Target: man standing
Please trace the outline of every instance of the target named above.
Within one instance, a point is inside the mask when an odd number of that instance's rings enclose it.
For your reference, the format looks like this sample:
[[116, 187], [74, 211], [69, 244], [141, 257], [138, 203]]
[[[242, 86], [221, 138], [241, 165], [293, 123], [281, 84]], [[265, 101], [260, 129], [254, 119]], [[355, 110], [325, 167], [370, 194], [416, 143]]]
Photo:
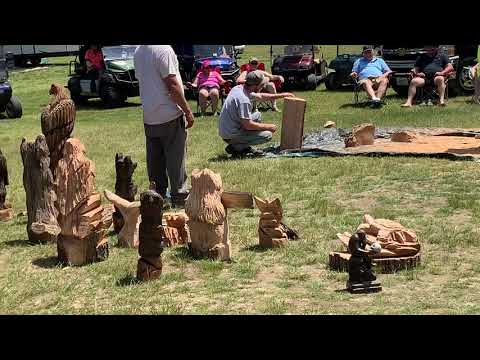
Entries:
[[363, 57], [355, 61], [350, 76], [358, 79], [359, 84], [361, 84], [371, 99], [373, 107], [381, 104], [381, 98], [385, 95], [388, 84], [388, 77], [392, 72], [383, 59], [374, 56], [374, 50], [372, 46], [364, 46], [362, 53]]
[[252, 113], [253, 106], [251, 100], [273, 100], [288, 97], [293, 97], [294, 95], [290, 93], [271, 94], [257, 92], [270, 80], [262, 74], [259, 70], [247, 73], [245, 80], [245, 84], [235, 86], [230, 92], [224, 103], [219, 120], [219, 134], [228, 145], [225, 151], [235, 157], [240, 157], [250, 154], [260, 154], [250, 146], [261, 144], [270, 141], [273, 133], [276, 131], [276, 124], [265, 124], [261, 123], [261, 113], [257, 111]]
[[187, 129], [192, 127], [194, 121], [192, 112], [185, 98], [183, 85], [179, 70], [179, 64], [176, 56], [171, 46], [167, 45], [141, 45], [136, 50], [134, 56], [135, 73], [140, 85], [140, 95], [142, 103], [144, 124], [146, 139], [146, 155], [149, 180], [155, 182], [157, 192], [165, 198], [169, 179], [172, 206], [183, 206], [188, 193], [187, 186], [187, 179], [185, 164]]
[[445, 106], [444, 96], [446, 87], [445, 76], [454, 71], [454, 69], [448, 57], [444, 54], [438, 53], [438, 45], [426, 45], [425, 47], [426, 53], [419, 56], [416, 61], [414, 67], [411, 71], [413, 77], [409, 86], [407, 101], [400, 106], [405, 107], [411, 107], [413, 99], [416, 94], [417, 87], [422, 87], [427, 83], [433, 84], [436, 86], [439, 96], [439, 106]]

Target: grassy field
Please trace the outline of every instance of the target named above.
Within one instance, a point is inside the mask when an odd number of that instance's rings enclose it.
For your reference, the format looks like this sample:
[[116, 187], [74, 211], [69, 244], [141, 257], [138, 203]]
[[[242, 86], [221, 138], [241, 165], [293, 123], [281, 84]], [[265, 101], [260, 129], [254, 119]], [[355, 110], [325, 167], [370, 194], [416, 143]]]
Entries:
[[[429, 159], [397, 158], [292, 158], [225, 161], [223, 141], [217, 136], [217, 117], [197, 118], [189, 133], [187, 171], [207, 167], [221, 174], [225, 189], [251, 192], [260, 197], [280, 197], [284, 209], [286, 223], [300, 231], [301, 239], [282, 249], [260, 251], [256, 248], [259, 210], [234, 210], [229, 212], [230, 232], [235, 263], [191, 260], [183, 247], [167, 249], [163, 254], [164, 268], [161, 280], [140, 284], [135, 283], [137, 251], [115, 247], [117, 237], [111, 236], [112, 249], [108, 260], [82, 267], [61, 267], [56, 264], [56, 245], [30, 245], [27, 241], [25, 216], [0, 224], [0, 313], [7, 314], [353, 314], [480, 314], [480, 263], [479, 220], [480, 216], [479, 163]], [[365, 213], [395, 220], [417, 231], [422, 247], [422, 265], [416, 269], [378, 277], [385, 289], [381, 293], [355, 296], [337, 290], [344, 288], [348, 274], [330, 271], [327, 267], [328, 252], [341, 249], [336, 232], [353, 231]], [[295, 93], [308, 101], [305, 125], [306, 132], [321, 128], [327, 120], [335, 121], [338, 127], [347, 127], [364, 122], [373, 122], [376, 126], [480, 127], [480, 109], [467, 102], [467, 97], [451, 98], [447, 108], [427, 107], [404, 110], [400, 108], [401, 99], [389, 92], [387, 106], [379, 110], [359, 109], [349, 106], [353, 97], [350, 91], [327, 92], [323, 84], [315, 91]], [[125, 108], [104, 111], [94, 100], [89, 108], [78, 109], [74, 135], [86, 145], [87, 156], [97, 164], [96, 188], [114, 190], [114, 158], [116, 151], [131, 155], [139, 163], [134, 179], [141, 191], [148, 187], [140, 100], [134, 97]], [[7, 196], [17, 213], [25, 210], [25, 195], [22, 183], [22, 166], [19, 149], [22, 137], [32, 139], [41, 132], [39, 116], [49, 97], [48, 90], [52, 82], [66, 84], [69, 58], [51, 59], [47, 69], [12, 74], [14, 93], [19, 96], [25, 109], [22, 120], [0, 120], [0, 148], [8, 160], [10, 179]], [[241, 64], [253, 55], [269, 64], [269, 51], [267, 46], [247, 46]], [[280, 125], [282, 115], [266, 112], [263, 119]], [[333, 58], [335, 46], [325, 47], [325, 57]], [[280, 134], [276, 133], [272, 142], [278, 143]]]

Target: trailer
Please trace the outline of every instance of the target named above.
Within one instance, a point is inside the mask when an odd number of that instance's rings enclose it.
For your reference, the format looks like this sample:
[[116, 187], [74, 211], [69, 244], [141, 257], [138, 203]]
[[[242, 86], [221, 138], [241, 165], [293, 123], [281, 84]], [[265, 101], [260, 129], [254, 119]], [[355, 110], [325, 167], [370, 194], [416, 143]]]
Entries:
[[80, 45], [3, 45], [5, 55], [6, 54], [11, 53], [13, 54], [16, 66], [25, 66], [30, 62], [34, 67], [40, 64], [42, 58], [65, 56], [73, 56], [78, 54]]

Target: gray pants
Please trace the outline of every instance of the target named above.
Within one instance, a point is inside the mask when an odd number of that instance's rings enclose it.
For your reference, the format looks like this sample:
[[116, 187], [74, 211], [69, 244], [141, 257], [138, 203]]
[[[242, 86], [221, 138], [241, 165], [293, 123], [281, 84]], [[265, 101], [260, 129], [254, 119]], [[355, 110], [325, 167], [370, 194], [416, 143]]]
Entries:
[[187, 185], [187, 177], [185, 167], [186, 146], [187, 132], [185, 126], [185, 119], [183, 115], [167, 123], [159, 125], [150, 125], [144, 124], [146, 139], [147, 168], [149, 180], [155, 182], [156, 186], [156, 191], [164, 198], [168, 187], [168, 180], [170, 180], [170, 191], [172, 202], [183, 201], [188, 194]]
[[[264, 131], [246, 130], [242, 129], [238, 134], [233, 135], [231, 139], [224, 139], [225, 142], [231, 145], [236, 152], [241, 152], [248, 148], [249, 146], [262, 144], [267, 142], [272, 139], [272, 132], [268, 131]], [[261, 122], [261, 113], [258, 111], [252, 114], [252, 120], [256, 122]]]

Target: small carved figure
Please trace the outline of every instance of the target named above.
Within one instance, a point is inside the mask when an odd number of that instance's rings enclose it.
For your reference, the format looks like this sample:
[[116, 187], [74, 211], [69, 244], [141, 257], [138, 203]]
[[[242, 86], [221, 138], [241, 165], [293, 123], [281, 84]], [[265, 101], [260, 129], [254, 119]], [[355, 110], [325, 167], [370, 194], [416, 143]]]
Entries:
[[[130, 156], [124, 157], [122, 153], [117, 153], [115, 157], [116, 181], [115, 186], [115, 194], [120, 197], [130, 202], [134, 201], [137, 190], [137, 186], [133, 182], [132, 177], [137, 165], [137, 163], [133, 161]], [[121, 230], [124, 224], [122, 214], [117, 207], [115, 207], [116, 211], [113, 215], [114, 231], [118, 234]]]
[[118, 245], [121, 247], [138, 247], [138, 236], [140, 217], [140, 202], [131, 202], [105, 189], [104, 193], [105, 197], [112, 203], [120, 214], [123, 224], [118, 234]]
[[137, 266], [137, 279], [141, 281], [153, 280], [160, 277], [162, 270], [162, 264], [161, 255], [163, 250], [162, 241], [164, 235], [162, 223], [162, 218], [163, 198], [154, 190], [147, 190], [140, 195], [140, 207], [141, 221], [139, 227], [139, 258]]

